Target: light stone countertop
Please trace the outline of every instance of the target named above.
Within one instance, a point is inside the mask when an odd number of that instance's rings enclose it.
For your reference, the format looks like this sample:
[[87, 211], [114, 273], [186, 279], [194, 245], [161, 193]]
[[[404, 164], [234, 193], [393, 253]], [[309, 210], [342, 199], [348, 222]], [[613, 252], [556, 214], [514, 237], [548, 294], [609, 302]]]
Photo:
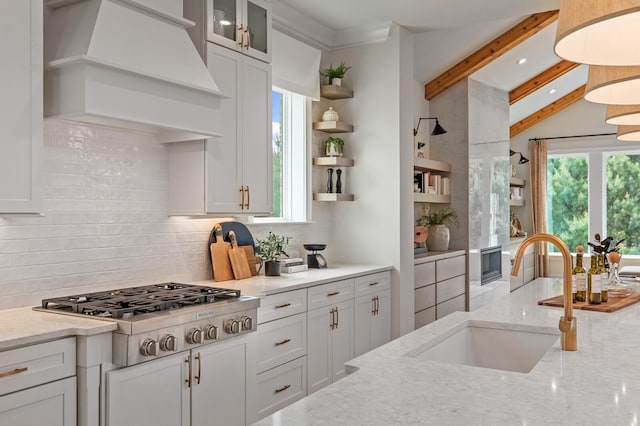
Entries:
[[502, 322], [555, 331], [563, 309], [538, 306], [537, 301], [562, 293], [562, 282], [556, 279], [538, 279], [495, 302], [471, 313], [457, 312], [404, 336], [349, 362], [357, 371], [259, 422], [265, 425], [429, 425], [637, 425], [640, 413], [640, 304], [614, 313], [603, 313], [574, 310], [578, 332], [578, 352], [561, 351], [559, 339], [529, 374], [519, 373], [410, 358], [406, 354], [469, 320]]
[[284, 274], [275, 277], [261, 275], [241, 280], [234, 280], [218, 282], [211, 280], [196, 282], [194, 284], [206, 285], [220, 287], [236, 289], [241, 289], [242, 295], [253, 296], [265, 296], [293, 290], [315, 286], [338, 280], [347, 279], [359, 276], [392, 270], [392, 266], [363, 265], [350, 264], [348, 265], [331, 265], [327, 268], [319, 269], [309, 269], [306, 271], [289, 274]]
[[115, 322], [97, 319], [76, 317], [67, 315], [34, 311], [29, 307], [0, 310], [0, 351], [70, 336], [82, 335], [86, 336], [114, 331], [117, 327]]

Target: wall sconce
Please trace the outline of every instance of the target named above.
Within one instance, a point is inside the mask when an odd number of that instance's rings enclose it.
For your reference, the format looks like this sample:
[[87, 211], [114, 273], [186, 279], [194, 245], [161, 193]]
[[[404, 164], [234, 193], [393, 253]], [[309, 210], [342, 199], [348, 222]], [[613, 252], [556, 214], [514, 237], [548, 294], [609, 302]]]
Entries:
[[523, 156], [524, 155], [520, 152], [517, 152], [510, 149], [510, 157], [516, 154], [520, 154], [520, 158], [518, 162], [518, 164], [525, 164], [529, 162], [530, 160]]
[[417, 136], [418, 131], [420, 123], [423, 120], [436, 120], [436, 123], [432, 132], [431, 131], [431, 135], [438, 135], [447, 133], [447, 131], [440, 125], [437, 117], [420, 117], [417, 126], [414, 130], [413, 128], [413, 133], [414, 137]]
[[592, 0], [563, 0], [560, 9], [556, 34], [555, 51], [557, 55], [567, 60], [574, 62], [601, 65], [612, 65], [619, 66], [640, 64], [640, 50], [637, 46], [637, 41], [640, 37], [640, 4], [635, 0], [620, 0], [614, 1]]

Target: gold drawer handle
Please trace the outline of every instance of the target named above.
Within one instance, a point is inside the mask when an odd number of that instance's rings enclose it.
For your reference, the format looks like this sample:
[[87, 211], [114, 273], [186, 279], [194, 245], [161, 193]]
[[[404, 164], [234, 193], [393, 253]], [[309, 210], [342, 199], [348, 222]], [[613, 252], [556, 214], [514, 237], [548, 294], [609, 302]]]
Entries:
[[339, 291], [335, 291], [335, 292], [328, 293], [327, 296], [334, 296], [340, 294], [340, 292]]
[[291, 306], [291, 303], [284, 303], [286, 304], [277, 305], [276, 304], [275, 309], [279, 309]]
[[286, 385], [281, 388], [277, 389], [276, 389], [274, 393], [276, 393], [276, 394], [284, 391], [290, 388], [292, 386], [290, 385]]
[[290, 339], [285, 339], [283, 340], [275, 343], [275, 346], [280, 346], [290, 342], [292, 340]]
[[369, 283], [369, 286], [374, 286], [379, 284], [379, 282], [372, 282], [374, 283]]
[[9, 371], [1, 373], [0, 374], [0, 378], [10, 377], [11, 376], [19, 374], [27, 371], [29, 369], [26, 367], [22, 368], [19, 368]]

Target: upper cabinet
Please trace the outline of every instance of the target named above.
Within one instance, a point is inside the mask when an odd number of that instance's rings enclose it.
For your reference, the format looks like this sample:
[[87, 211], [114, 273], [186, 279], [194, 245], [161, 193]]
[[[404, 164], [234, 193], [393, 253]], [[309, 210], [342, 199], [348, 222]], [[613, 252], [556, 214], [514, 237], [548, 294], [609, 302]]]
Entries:
[[[269, 0], [184, 0], [185, 17], [194, 21], [198, 24], [199, 16], [206, 17], [202, 23], [205, 33], [206, 40], [243, 53], [265, 62], [271, 62], [271, 4]], [[202, 14], [202, 4], [206, 8]], [[201, 12], [193, 12], [196, 8]]]
[[3, 30], [4, 37], [0, 38], [0, 56], [4, 59], [0, 70], [0, 159], [0, 213], [39, 213], [42, 205], [40, 176], [41, 165], [43, 114], [43, 4], [41, 0], [3, 0], [0, 4], [0, 26]]

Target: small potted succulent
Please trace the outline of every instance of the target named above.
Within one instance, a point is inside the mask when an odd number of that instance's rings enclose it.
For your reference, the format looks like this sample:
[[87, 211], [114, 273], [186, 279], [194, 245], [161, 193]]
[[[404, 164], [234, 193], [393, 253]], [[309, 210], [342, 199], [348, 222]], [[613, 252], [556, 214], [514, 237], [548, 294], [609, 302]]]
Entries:
[[422, 216], [418, 219], [418, 225], [428, 227], [429, 231], [427, 243], [429, 250], [438, 251], [444, 251], [448, 250], [450, 238], [450, 231], [446, 224], [457, 225], [459, 224], [457, 214], [454, 209], [448, 208], [450, 209], [438, 210], [431, 210], [426, 214]]
[[346, 66], [345, 62], [341, 62], [340, 65], [335, 68], [333, 68], [332, 64], [327, 68], [319, 72], [321, 75], [327, 78], [332, 85], [341, 86], [341, 80], [347, 72], [351, 67]]
[[325, 141], [325, 150], [326, 156], [332, 157], [335, 156], [343, 156], [344, 150], [344, 140], [338, 137], [334, 137], [330, 136]]
[[280, 264], [279, 257], [289, 255], [285, 252], [285, 248], [291, 239], [290, 237], [286, 237], [282, 235], [275, 234], [270, 231], [265, 239], [257, 239], [257, 247], [258, 255], [265, 261], [265, 276], [280, 276]]

